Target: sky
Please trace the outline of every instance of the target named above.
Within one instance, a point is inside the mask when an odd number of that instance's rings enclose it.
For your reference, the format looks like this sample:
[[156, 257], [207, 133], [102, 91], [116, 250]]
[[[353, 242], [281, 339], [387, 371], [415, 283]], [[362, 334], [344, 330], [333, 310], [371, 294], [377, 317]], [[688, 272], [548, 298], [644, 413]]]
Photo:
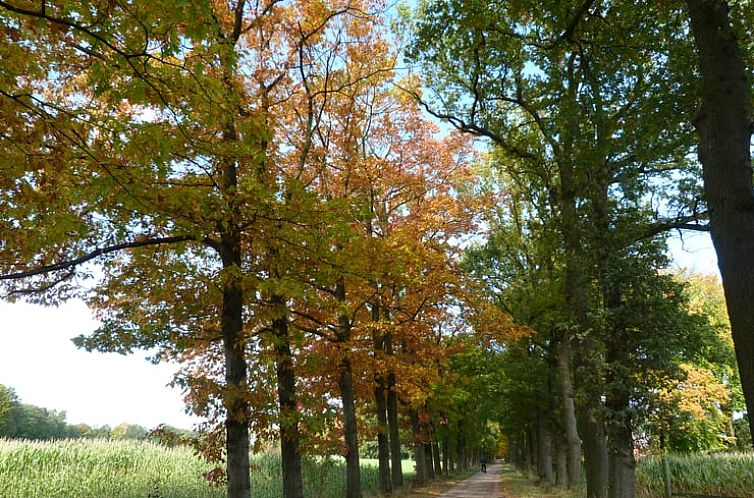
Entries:
[[[174, 364], [153, 365], [145, 359], [146, 353], [137, 353], [127, 356], [110, 353], [89, 352], [76, 348], [70, 339], [81, 334], [89, 334], [98, 324], [82, 301], [73, 301], [56, 308], [20, 303], [11, 304], [0, 302], [0, 384], [14, 387], [22, 402], [67, 412], [67, 422], [114, 426], [124, 422], [139, 424], [149, 428], [165, 423], [182, 428], [190, 428], [200, 419], [185, 414], [181, 391], [167, 386], [177, 368]], [[688, 232], [681, 238], [675, 235], [669, 240], [670, 253], [675, 265], [697, 273], [717, 274], [717, 261], [708, 233]]]
[[151, 429], [161, 423], [188, 429], [199, 420], [184, 413], [181, 391], [167, 386], [178, 367], [171, 364], [154, 365], [145, 360], [146, 354], [142, 352], [127, 356], [111, 353], [88, 352], [78, 348], [71, 342], [71, 338], [92, 332], [98, 324], [82, 301], [71, 301], [57, 308], [21, 303], [12, 304], [0, 302], [0, 384], [13, 387], [22, 402], [66, 412], [68, 424], [85, 423], [92, 425], [109, 425], [113, 427], [123, 422], [139, 424]]

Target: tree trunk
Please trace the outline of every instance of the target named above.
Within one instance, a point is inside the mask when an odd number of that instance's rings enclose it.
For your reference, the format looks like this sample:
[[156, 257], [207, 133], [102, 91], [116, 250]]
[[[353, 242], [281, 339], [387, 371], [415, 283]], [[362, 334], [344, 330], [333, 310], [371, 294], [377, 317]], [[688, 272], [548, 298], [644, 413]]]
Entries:
[[431, 442], [425, 442], [424, 445], [425, 465], [426, 473], [427, 480], [433, 480], [436, 476], [434, 466], [433, 446]]
[[[361, 498], [360, 473], [357, 424], [354, 395], [353, 378], [351, 362], [345, 350], [345, 355], [340, 364], [339, 384], [342, 400], [344, 424], [344, 436], [346, 451], [346, 498]], [[342, 344], [351, 339], [351, 324], [347, 315], [341, 315], [339, 319], [339, 326], [338, 339]], [[345, 303], [346, 297], [345, 283], [341, 279], [336, 286], [336, 297], [341, 303]]]
[[538, 418], [538, 433], [537, 437], [538, 447], [538, 471], [540, 482], [548, 485], [552, 483], [553, 479], [552, 453], [551, 448], [549, 416], [546, 411], [540, 411]]
[[750, 309], [754, 299], [754, 197], [750, 151], [752, 127], [752, 107], [750, 89], [745, 63], [729, 19], [727, 2], [723, 0], [687, 0], [691, 21], [691, 27], [697, 48], [702, 77], [701, 108], [694, 123], [700, 138], [698, 153], [703, 169], [705, 199], [708, 205], [712, 240], [716, 251], [724, 288], [743, 392], [746, 402], [750, 429], [754, 436], [754, 315]]
[[561, 488], [567, 488], [569, 480], [567, 473], [567, 446], [564, 433], [560, 428], [556, 428], [554, 432], [555, 436], [556, 458], [556, 485]]
[[441, 457], [439, 443], [434, 441], [432, 444], [432, 451], [434, 464], [434, 468], [436, 477], [443, 475]]
[[344, 435], [346, 446], [346, 471], [347, 475], [346, 484], [346, 498], [361, 498], [359, 454], [358, 450], [357, 423], [355, 407], [351, 362], [348, 358], [344, 358], [341, 363], [340, 368], [340, 387], [343, 405], [344, 421]]
[[629, 396], [622, 396], [608, 397], [608, 409], [621, 415], [613, 418], [608, 426], [609, 436], [609, 483], [608, 494], [609, 498], [635, 498], [635, 461], [633, 453], [633, 441], [632, 426], [629, 411]]
[[387, 430], [387, 405], [384, 387], [384, 381], [379, 379], [375, 388], [375, 397], [377, 413], [378, 435], [377, 433], [378, 444], [379, 478], [380, 491], [383, 493], [392, 493], [392, 486], [390, 470], [390, 451]]
[[415, 485], [423, 485], [426, 481], [426, 459], [424, 445], [421, 438], [420, 426], [418, 412], [413, 409], [410, 412], [414, 446], [414, 455], [416, 470]]
[[450, 449], [449, 437], [446, 435], [443, 439], [441, 444], [442, 456], [442, 470], [445, 477], [449, 476], [450, 470], [449, 465], [452, 460], [449, 455]]
[[531, 479], [533, 476], [533, 472], [531, 466], [531, 443], [529, 437], [529, 433], [528, 429], [525, 429], [522, 435], [523, 459], [523, 469], [527, 475], [527, 477]]
[[599, 395], [595, 394], [588, 394], [582, 413], [580, 432], [583, 438], [585, 467], [587, 484], [587, 498], [606, 498], [608, 483], [608, 462], [607, 443], [604, 424], [597, 414], [602, 410], [602, 404]]
[[[221, 325], [223, 336], [225, 363], [225, 383], [224, 403], [227, 413], [225, 424], [226, 432], [227, 474], [227, 498], [250, 498], [249, 455], [249, 407], [245, 397], [247, 370], [245, 343], [242, 336], [243, 291], [237, 278], [230, 277], [224, 285], [223, 294]], [[230, 264], [224, 264], [224, 268], [240, 267], [240, 250], [237, 238], [228, 243], [229, 249], [225, 257], [231, 260]]]
[[[391, 460], [391, 471], [392, 485], [393, 489], [400, 489], [403, 485], [402, 462], [401, 446], [398, 419], [398, 405], [397, 396], [395, 391], [396, 381], [394, 372], [390, 371], [387, 376], [387, 418]], [[385, 351], [388, 356], [393, 355], [392, 335], [389, 331], [385, 336], [384, 340], [385, 344]]]
[[568, 476], [567, 483], [568, 487], [575, 487], [579, 485], [581, 478], [581, 442], [578, 431], [573, 388], [570, 371], [570, 341], [569, 337], [563, 337], [560, 343], [558, 353], [558, 366], [560, 395], [562, 402], [562, 421], [565, 433]]
[[298, 423], [299, 417], [297, 402], [294, 366], [290, 343], [288, 320], [285, 313], [285, 303], [282, 296], [274, 296], [272, 302], [280, 308], [280, 316], [272, 321], [275, 344], [276, 368], [280, 416], [280, 428], [283, 492], [283, 498], [303, 498], [303, 490], [301, 456], [299, 445], [300, 436]]
[[[375, 376], [375, 387], [374, 391], [377, 422], [378, 460], [379, 483], [380, 491], [385, 494], [392, 493], [392, 486], [390, 472], [390, 450], [389, 446], [387, 421], [386, 378], [378, 372]], [[377, 362], [381, 361], [380, 355], [384, 352], [384, 336], [378, 329], [373, 336], [375, 360]], [[372, 320], [377, 323], [380, 319], [380, 311], [378, 303], [372, 304]]]

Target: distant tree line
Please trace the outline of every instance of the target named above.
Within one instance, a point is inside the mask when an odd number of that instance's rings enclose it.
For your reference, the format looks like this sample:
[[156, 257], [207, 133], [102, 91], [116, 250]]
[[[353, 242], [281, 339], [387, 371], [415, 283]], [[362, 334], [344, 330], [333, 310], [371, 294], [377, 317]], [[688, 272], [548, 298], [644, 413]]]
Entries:
[[0, 438], [12, 438], [38, 440], [81, 438], [134, 439], [134, 440], [153, 439], [163, 440], [162, 434], [169, 433], [178, 436], [185, 436], [191, 432], [166, 426], [160, 426], [158, 430], [152, 431], [138, 424], [122, 423], [112, 428], [108, 425], [92, 426], [84, 423], [70, 424], [66, 422], [66, 412], [22, 403], [14, 389], [10, 387], [0, 384]]

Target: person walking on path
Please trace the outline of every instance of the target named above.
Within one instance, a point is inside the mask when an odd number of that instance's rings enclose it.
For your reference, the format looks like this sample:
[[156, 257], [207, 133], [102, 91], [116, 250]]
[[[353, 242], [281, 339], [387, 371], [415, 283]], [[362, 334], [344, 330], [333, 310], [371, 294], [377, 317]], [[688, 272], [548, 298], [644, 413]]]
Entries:
[[486, 473], [478, 473], [471, 477], [463, 481], [450, 490], [440, 496], [440, 498], [499, 498], [501, 494], [500, 480], [501, 476], [501, 465], [495, 464], [489, 466]]
[[481, 472], [483, 473], [487, 473], [487, 463], [486, 458], [482, 457], [480, 462], [481, 464]]

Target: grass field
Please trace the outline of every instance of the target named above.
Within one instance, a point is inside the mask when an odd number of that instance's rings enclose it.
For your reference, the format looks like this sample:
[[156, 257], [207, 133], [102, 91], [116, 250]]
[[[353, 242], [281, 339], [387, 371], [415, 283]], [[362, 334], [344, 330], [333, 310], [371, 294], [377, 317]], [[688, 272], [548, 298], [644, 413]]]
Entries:
[[[186, 448], [171, 449], [148, 442], [91, 440], [40, 442], [0, 440], [0, 497], [5, 498], [222, 498], [225, 490], [209, 486], [201, 475], [210, 468]], [[341, 498], [345, 493], [345, 470], [343, 461], [306, 459], [304, 463], [304, 478], [307, 498]], [[272, 453], [252, 457], [252, 495], [259, 498], [276, 498], [282, 495], [279, 456]], [[362, 483], [365, 495], [377, 495], [378, 477], [376, 460], [365, 460], [362, 466]], [[404, 461], [404, 472], [413, 473], [413, 462]]]
[[[669, 457], [670, 470], [672, 479], [672, 489], [674, 493], [754, 498], [754, 453], [724, 453], [720, 454], [675, 455]], [[661, 468], [661, 461], [658, 456], [639, 459], [637, 467], [637, 498], [661, 498], [663, 494], [663, 484]]]
[[[669, 457], [673, 493], [725, 497], [754, 498], [754, 453], [728, 453], [720, 454], [675, 455]], [[554, 488], [540, 487], [516, 471], [511, 466], [505, 465], [503, 478], [505, 495], [509, 498], [583, 498], [586, 494], [584, 488], [571, 491], [565, 491]], [[664, 489], [660, 457], [647, 457], [637, 460], [636, 483], [636, 498], [664, 498]]]

